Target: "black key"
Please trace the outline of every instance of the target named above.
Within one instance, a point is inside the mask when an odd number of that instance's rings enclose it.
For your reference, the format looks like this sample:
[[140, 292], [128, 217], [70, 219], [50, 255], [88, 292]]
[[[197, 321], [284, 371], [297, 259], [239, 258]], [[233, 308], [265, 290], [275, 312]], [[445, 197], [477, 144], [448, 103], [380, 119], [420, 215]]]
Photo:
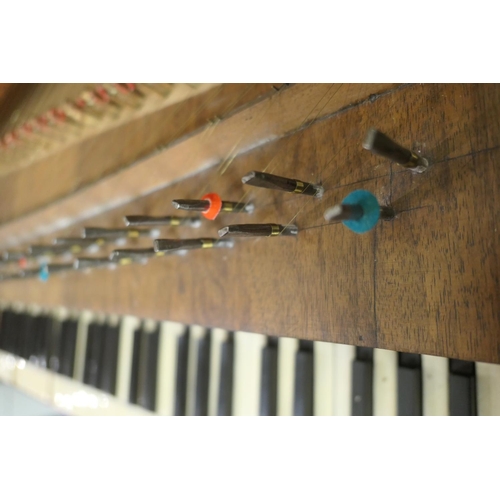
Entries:
[[0, 308], [0, 350], [6, 350], [4, 349], [4, 345], [5, 333], [4, 335], [5, 325], [4, 326], [5, 319], [4, 315], [6, 311], [7, 310], [1, 310]]
[[449, 402], [450, 416], [477, 416], [477, 411], [476, 380], [475, 373], [475, 364], [471, 362], [453, 359], [449, 359], [449, 388], [450, 394]]
[[183, 335], [179, 336], [177, 343], [177, 360], [176, 377], [175, 416], [182, 416], [186, 414], [187, 381], [188, 361], [188, 357], [189, 337], [187, 329]]
[[299, 348], [296, 354], [295, 371], [294, 396], [294, 416], [312, 416], [314, 411], [313, 407], [314, 381], [313, 341], [299, 340]]
[[88, 330], [86, 354], [84, 376], [84, 382], [86, 385], [90, 385], [97, 388], [100, 380], [100, 369], [101, 353], [103, 346], [104, 333], [106, 328], [105, 324], [94, 322], [89, 324]]
[[100, 365], [99, 375], [98, 388], [111, 394], [115, 394], [116, 390], [116, 378], [118, 358], [119, 325], [114, 326], [109, 324], [104, 328], [102, 347], [99, 367]]
[[49, 352], [49, 341], [52, 328], [52, 322], [53, 320], [51, 316], [45, 314], [41, 314], [35, 318], [33, 324], [34, 333], [33, 346], [33, 351], [29, 360], [39, 367], [46, 368], [48, 364]]
[[15, 317], [15, 313], [9, 309], [5, 309], [2, 314], [2, 343], [1, 347], [4, 351], [12, 353], [13, 349], [13, 336]]
[[21, 329], [19, 333], [20, 337], [20, 348], [19, 350], [20, 356], [28, 361], [34, 349], [34, 316], [27, 313], [21, 314]]
[[159, 326], [157, 326], [155, 331], [151, 332], [143, 329], [141, 335], [139, 368], [138, 381], [138, 387], [137, 404], [152, 411], [155, 411], [156, 395], [157, 365], [158, 359], [159, 334], [160, 336]]
[[228, 416], [232, 415], [232, 401], [233, 391], [234, 369], [234, 333], [229, 331], [227, 340], [221, 344], [221, 363], [217, 414], [220, 416]]
[[61, 350], [61, 341], [62, 325], [62, 321], [54, 317], [51, 323], [51, 329], [49, 335], [49, 359], [48, 366], [49, 370], [59, 373]]
[[22, 314], [14, 311], [11, 318], [10, 327], [10, 352], [16, 356], [20, 356], [22, 339]]
[[62, 322], [61, 331], [61, 341], [60, 358], [59, 373], [69, 377], [73, 376], [75, 357], [78, 322], [74, 319], [68, 319]]
[[419, 354], [404, 353], [398, 353], [398, 416], [423, 416], [422, 378], [421, 357]]
[[207, 332], [203, 337], [198, 340], [197, 345], [198, 352], [197, 361], [196, 387], [195, 414], [197, 416], [208, 416], [208, 410], [209, 378], [210, 372], [211, 333]]
[[277, 338], [273, 337], [269, 337], [266, 346], [262, 352], [261, 390], [260, 391], [260, 416], [277, 416], [277, 384], [278, 372], [277, 368], [278, 364], [278, 357]]
[[141, 340], [142, 326], [139, 326], [134, 333], [133, 354], [132, 359], [129, 401], [133, 404], [137, 404], [138, 388], [139, 365], [140, 357], [140, 348]]
[[373, 415], [373, 349], [364, 347], [356, 347], [356, 357], [353, 363], [353, 372], [352, 383], [353, 387], [352, 400], [352, 416], [369, 416]]

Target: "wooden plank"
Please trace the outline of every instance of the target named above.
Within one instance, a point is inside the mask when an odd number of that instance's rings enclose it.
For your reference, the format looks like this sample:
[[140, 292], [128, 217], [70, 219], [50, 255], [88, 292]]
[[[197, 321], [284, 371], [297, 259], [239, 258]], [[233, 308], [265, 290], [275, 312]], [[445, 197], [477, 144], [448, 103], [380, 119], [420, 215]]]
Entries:
[[[35, 281], [0, 284], [0, 298], [52, 306], [61, 305], [227, 329], [375, 347], [495, 363], [500, 362], [499, 270], [497, 251], [500, 243], [497, 228], [500, 184], [496, 167], [500, 159], [498, 132], [500, 128], [500, 85], [413, 85], [389, 91], [375, 99], [368, 99], [318, 120], [286, 136], [237, 156], [222, 176], [215, 166], [142, 198], [92, 218], [88, 223], [111, 226], [121, 222], [122, 215], [174, 213], [169, 203], [172, 198], [196, 196], [213, 189], [227, 199], [252, 199], [257, 207], [254, 215], [224, 215], [215, 222], [205, 222], [200, 230], [180, 228], [162, 230], [171, 237], [215, 236], [218, 228], [231, 223], [256, 222], [296, 223], [301, 230], [297, 238], [268, 238], [239, 240], [233, 249], [199, 250], [184, 256], [172, 256], [112, 271], [99, 270], [89, 275], [71, 274], [52, 278], [46, 285]], [[400, 213], [394, 221], [380, 223], [372, 232], [357, 236], [340, 224], [327, 224], [322, 217], [325, 209], [343, 199], [352, 189], [369, 189], [383, 202], [392, 204]], [[422, 149], [433, 163], [425, 174], [414, 174], [370, 154], [360, 146], [369, 126], [376, 126], [404, 145]], [[325, 195], [321, 200], [244, 186], [239, 181], [246, 172], [267, 168], [277, 174], [325, 184]]]

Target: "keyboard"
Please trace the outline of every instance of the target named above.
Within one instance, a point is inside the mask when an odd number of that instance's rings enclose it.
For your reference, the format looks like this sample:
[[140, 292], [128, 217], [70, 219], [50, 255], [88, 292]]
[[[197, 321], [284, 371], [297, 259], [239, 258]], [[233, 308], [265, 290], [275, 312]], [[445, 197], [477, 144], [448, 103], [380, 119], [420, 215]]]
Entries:
[[48, 311], [39, 308], [12, 305], [2, 307], [0, 319], [0, 382], [20, 388], [67, 415], [288, 416], [474, 416], [500, 415], [500, 365], [466, 361], [330, 343], [317, 342], [245, 332], [234, 332], [166, 321], [159, 322], [130, 316], [98, 315], [87, 311], [76, 314], [63, 309]]

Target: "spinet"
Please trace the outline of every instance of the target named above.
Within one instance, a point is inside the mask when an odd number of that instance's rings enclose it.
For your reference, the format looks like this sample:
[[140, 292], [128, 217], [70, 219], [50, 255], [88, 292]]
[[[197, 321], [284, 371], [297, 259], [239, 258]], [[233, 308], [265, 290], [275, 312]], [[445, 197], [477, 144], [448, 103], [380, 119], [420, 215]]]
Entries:
[[[196, 387], [198, 359], [206, 372], [207, 352], [221, 359], [223, 373], [232, 373], [234, 385], [248, 379], [247, 399], [228, 387], [227, 377], [208, 377], [208, 389], [202, 389], [213, 415], [219, 407], [216, 388], [221, 380], [225, 412], [260, 413], [262, 407], [281, 414], [312, 412], [334, 414], [339, 403], [343, 413], [457, 412], [454, 393], [467, 394], [469, 411], [483, 413], [473, 401], [484, 371], [493, 372], [500, 359], [498, 331], [500, 319], [494, 305], [499, 292], [495, 249], [500, 238], [495, 230], [497, 183], [498, 85], [356, 85], [318, 85], [214, 87], [195, 96], [205, 113], [192, 114], [193, 101], [164, 107], [165, 131], [151, 112], [91, 137], [92, 154], [80, 140], [3, 176], [0, 246], [10, 250], [34, 243], [49, 243], [56, 237], [76, 236], [83, 225], [110, 227], [122, 224], [124, 214], [171, 214], [170, 200], [180, 196], [197, 198], [213, 189], [229, 199], [252, 199], [258, 209], [244, 222], [296, 222], [300, 229], [296, 241], [281, 239], [242, 242], [231, 249], [195, 253], [115, 269], [95, 269], [91, 274], [63, 273], [42, 284], [33, 279], [0, 282], [0, 299], [10, 303], [36, 304], [49, 310], [59, 306], [116, 316], [105, 332], [111, 332], [108, 346], [94, 345], [100, 321], [92, 321], [93, 356], [89, 358], [87, 380], [96, 385], [120, 384], [119, 372], [104, 375], [94, 372], [104, 351], [116, 357], [116, 321], [127, 316], [152, 319], [135, 337], [146, 359], [156, 349], [162, 351], [162, 326], [166, 320], [190, 326], [181, 349], [192, 372], [183, 372], [191, 390], [182, 411], [195, 414], [199, 400], [192, 388]], [[368, 189], [399, 212], [395, 221], [380, 224], [368, 235], [359, 238], [322, 219], [324, 209], [340, 200], [355, 187]], [[431, 158], [430, 171], [417, 176], [363, 152], [360, 144], [367, 127], [375, 125]], [[325, 185], [325, 194], [320, 202], [273, 191], [244, 189], [240, 179], [248, 170], [264, 170]], [[141, 356], [134, 363], [137, 380], [148, 381], [139, 398], [146, 409], [159, 392], [150, 385], [159, 377], [139, 368]], [[232, 219], [226, 214], [222, 223], [204, 221], [203, 229], [212, 235]], [[174, 122], [177, 117], [194, 117], [181, 138]], [[173, 397], [160, 394], [160, 412], [172, 413]], [[192, 229], [179, 227], [168, 230], [172, 237], [191, 237]], [[152, 130], [147, 147], [132, 137], [140, 131]], [[42, 178], [44, 188], [34, 193], [21, 187]], [[343, 369], [341, 378], [321, 376], [323, 362], [332, 373]], [[169, 370], [171, 387], [173, 364], [157, 362], [156, 371]], [[257, 376], [245, 376], [252, 370], [268, 382], [258, 390]], [[86, 364], [74, 358], [84, 383]], [[239, 345], [247, 346], [251, 361], [241, 357]], [[310, 397], [323, 387], [329, 397]], [[266, 336], [247, 337], [242, 332], [260, 332]], [[215, 100], [202, 102], [208, 91]], [[169, 145], [152, 154], [158, 144]], [[62, 177], [60, 164], [69, 166]], [[203, 128], [201, 116], [211, 121]], [[110, 166], [109, 157], [121, 159]], [[120, 146], [132, 140], [129, 150]], [[435, 390], [425, 390], [433, 380]], [[208, 348], [217, 344], [217, 355]], [[382, 381], [391, 390], [381, 391]], [[90, 169], [78, 169], [80, 162]]]

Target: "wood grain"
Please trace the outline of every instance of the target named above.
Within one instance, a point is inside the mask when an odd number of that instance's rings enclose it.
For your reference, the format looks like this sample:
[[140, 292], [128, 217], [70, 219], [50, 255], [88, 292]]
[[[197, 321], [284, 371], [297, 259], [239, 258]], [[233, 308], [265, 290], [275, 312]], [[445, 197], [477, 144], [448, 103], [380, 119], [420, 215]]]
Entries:
[[[113, 271], [97, 270], [90, 275], [71, 274], [54, 277], [46, 284], [34, 281], [0, 284], [0, 299], [54, 306], [59, 305], [184, 322], [206, 326], [345, 343], [496, 363], [500, 362], [500, 282], [498, 217], [500, 142], [500, 87], [496, 85], [413, 85], [395, 88], [325, 115], [256, 148], [241, 151], [222, 175], [218, 164], [86, 221], [95, 225], [117, 225], [125, 214], [172, 214], [171, 198], [186, 198], [214, 190], [227, 200], [252, 200], [257, 208], [253, 215], [226, 214], [215, 222], [205, 222], [200, 230], [179, 227], [161, 230], [170, 237], [214, 237], [218, 228], [233, 223], [295, 223], [301, 228], [297, 238], [264, 238], [239, 240], [233, 249], [198, 250], [185, 255], [155, 259], [144, 266], [133, 265]], [[373, 231], [358, 236], [340, 224], [327, 224], [322, 213], [355, 189], [367, 189], [399, 212], [395, 220], [379, 223]], [[373, 125], [402, 144], [420, 151], [431, 160], [432, 166], [424, 175], [413, 174], [365, 151], [361, 146], [366, 130]], [[323, 184], [326, 192], [321, 200], [280, 192], [242, 186], [240, 177], [251, 170], [262, 170]], [[292, 109], [267, 114], [267, 130], [272, 131]], [[296, 96], [293, 108], [302, 109]], [[186, 152], [173, 165], [190, 156]], [[68, 229], [54, 233], [69, 235]], [[78, 233], [78, 223], [71, 230]]]

